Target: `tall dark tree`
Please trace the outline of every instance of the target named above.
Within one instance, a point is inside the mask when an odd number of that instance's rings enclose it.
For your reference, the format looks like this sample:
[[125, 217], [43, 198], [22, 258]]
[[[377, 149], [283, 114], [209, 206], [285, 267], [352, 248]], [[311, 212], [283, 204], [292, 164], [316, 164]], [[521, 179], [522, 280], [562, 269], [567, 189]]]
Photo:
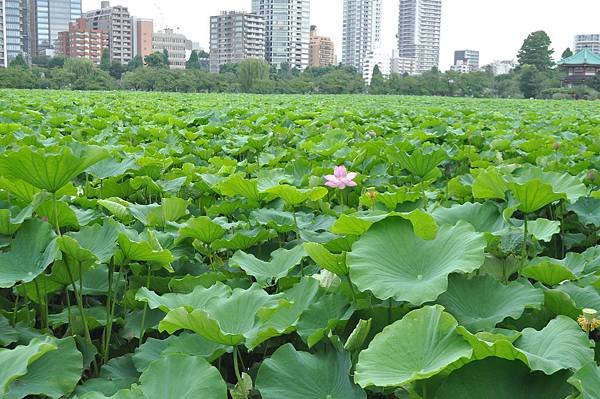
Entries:
[[121, 64], [121, 62], [117, 60], [113, 60], [110, 65], [109, 72], [110, 76], [117, 80], [120, 80], [122, 76], [127, 70], [125, 66]]
[[520, 73], [519, 82], [519, 86], [522, 93], [525, 98], [534, 98], [539, 97], [543, 89], [544, 77], [543, 73], [536, 68], [536, 67], [532, 65], [527, 64], [522, 67]]
[[544, 71], [550, 69], [554, 64], [552, 57], [553, 52], [555, 51], [550, 48], [551, 44], [551, 40], [545, 31], [537, 31], [532, 33], [525, 39], [521, 48], [517, 56], [520, 66], [531, 65], [535, 67], [540, 71]]
[[199, 60], [198, 53], [196, 50], [192, 50], [190, 57], [186, 62], [186, 69], [201, 69], [200, 61]]
[[57, 55], [53, 57], [48, 61], [48, 66], [50, 69], [57, 68], [63, 68], [66, 60], [66, 57], [62, 55]]
[[10, 67], [14, 67], [12, 68], [18, 67], [22, 68], [27, 69], [29, 66], [22, 54], [18, 54], [14, 59], [10, 61], [9, 66]]
[[131, 61], [128, 62], [127, 69], [129, 71], [133, 71], [139, 68], [142, 68], [144, 64], [142, 57], [138, 54], [139, 55], [134, 56]]
[[163, 53], [159, 52], [154, 52], [154, 53], [147, 55], [144, 59], [145, 62], [147, 66], [151, 68], [164, 69], [168, 68], [168, 62], [165, 62], [165, 58]]
[[245, 91], [250, 91], [253, 89], [255, 82], [262, 80], [269, 80], [269, 66], [265, 60], [259, 59], [247, 59], [240, 62], [238, 76], [241, 88]]
[[169, 59], [169, 53], [167, 49], [163, 49], [162, 55], [163, 59], [163, 62], [166, 66], [168, 69], [170, 64]]
[[107, 72], [109, 71], [111, 65], [110, 58], [110, 51], [108, 47], [103, 49], [101, 57], [100, 65], [100, 69]]
[[568, 48], [565, 49], [561, 56], [561, 59], [564, 59], [572, 56], [573, 54], [573, 53], [569, 46]]
[[383, 75], [379, 67], [379, 65], [375, 65], [373, 69], [369, 92], [373, 94], [384, 94], [385, 90], [385, 80]]

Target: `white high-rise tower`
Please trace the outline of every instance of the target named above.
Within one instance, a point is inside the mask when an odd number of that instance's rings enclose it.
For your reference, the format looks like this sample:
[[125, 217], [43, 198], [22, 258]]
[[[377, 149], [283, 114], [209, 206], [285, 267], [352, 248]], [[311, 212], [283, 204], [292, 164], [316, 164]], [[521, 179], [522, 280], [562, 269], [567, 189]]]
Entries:
[[265, 58], [272, 65], [279, 67], [284, 63], [301, 70], [305, 69], [308, 65], [309, 60], [310, 26], [310, 0], [252, 0], [252, 13], [262, 16], [265, 22]]
[[414, 59], [416, 73], [422, 73], [430, 70], [434, 67], [439, 67], [440, 36], [442, 0], [399, 0], [399, 9], [398, 44], [399, 57], [403, 59]]
[[369, 53], [375, 50], [379, 47], [381, 35], [382, 5], [382, 0], [344, 0], [343, 5], [343, 28], [342, 51], [342, 64], [347, 65], [354, 66], [358, 71], [362, 71], [366, 59]]

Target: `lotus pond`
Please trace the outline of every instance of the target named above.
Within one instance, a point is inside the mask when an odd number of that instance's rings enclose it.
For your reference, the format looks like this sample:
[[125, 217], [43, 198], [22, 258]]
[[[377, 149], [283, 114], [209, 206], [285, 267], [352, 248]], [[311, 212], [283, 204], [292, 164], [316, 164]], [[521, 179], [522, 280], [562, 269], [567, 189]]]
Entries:
[[600, 108], [593, 102], [552, 102], [357, 96], [323, 97], [3, 91], [0, 99], [0, 397], [208, 399], [357, 399], [374, 398], [455, 399], [600, 398], [599, 340], [600, 312]]

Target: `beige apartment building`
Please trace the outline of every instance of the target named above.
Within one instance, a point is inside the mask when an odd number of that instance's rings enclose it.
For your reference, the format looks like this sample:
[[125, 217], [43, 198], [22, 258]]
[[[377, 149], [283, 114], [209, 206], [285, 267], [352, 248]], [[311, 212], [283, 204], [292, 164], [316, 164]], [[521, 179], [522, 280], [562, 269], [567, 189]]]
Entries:
[[318, 36], [316, 26], [312, 24], [310, 32], [309, 59], [309, 67], [316, 68], [330, 66], [336, 64], [335, 50], [333, 41], [328, 37]]

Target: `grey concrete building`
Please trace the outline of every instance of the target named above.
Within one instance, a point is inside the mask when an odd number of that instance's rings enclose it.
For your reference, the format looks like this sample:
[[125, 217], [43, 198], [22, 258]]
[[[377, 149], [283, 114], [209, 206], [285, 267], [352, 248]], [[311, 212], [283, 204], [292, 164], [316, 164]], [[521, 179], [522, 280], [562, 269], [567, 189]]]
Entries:
[[84, 17], [89, 20], [92, 29], [106, 30], [109, 34], [109, 45], [111, 60], [117, 60], [126, 65], [133, 57], [133, 36], [132, 19], [127, 7], [121, 6], [111, 6], [109, 1], [101, 1], [101, 9], [85, 12]]
[[347, 65], [354, 66], [358, 71], [362, 71], [365, 60], [369, 54], [376, 50], [381, 39], [382, 0], [344, 0], [343, 5], [343, 26], [342, 49], [342, 64]]

